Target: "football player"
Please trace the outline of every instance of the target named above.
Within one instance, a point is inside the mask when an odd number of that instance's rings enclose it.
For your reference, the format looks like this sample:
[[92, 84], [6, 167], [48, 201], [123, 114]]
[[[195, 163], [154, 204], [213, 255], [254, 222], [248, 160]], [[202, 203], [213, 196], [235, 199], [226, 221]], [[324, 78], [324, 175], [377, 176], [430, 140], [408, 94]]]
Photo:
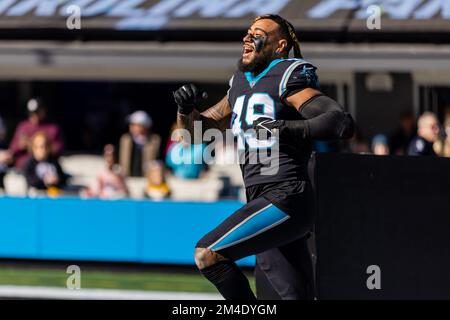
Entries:
[[[312, 191], [307, 172], [307, 165], [311, 155], [313, 139], [345, 139], [353, 135], [353, 119], [339, 104], [319, 91], [319, 84], [315, 66], [303, 59], [294, 28], [289, 22], [277, 15], [264, 15], [256, 18], [243, 38], [243, 52], [237, 69], [230, 81], [230, 89], [221, 101], [202, 112], [196, 110], [201, 94], [194, 84], [185, 85], [174, 92], [174, 98], [178, 106], [178, 126], [193, 132], [194, 121], [201, 121], [204, 131], [209, 128], [230, 129], [243, 140], [245, 150], [241, 167], [247, 195], [247, 203], [197, 242], [195, 253], [196, 264], [202, 274], [212, 282], [225, 299], [255, 299], [247, 279], [235, 262], [244, 257], [256, 254], [258, 264], [281, 299], [310, 299], [314, 298], [312, 265], [305, 238], [312, 228], [314, 220]], [[276, 148], [269, 157], [259, 161], [258, 153]], [[288, 58], [292, 50], [295, 58]], [[273, 135], [265, 135], [268, 131]]]

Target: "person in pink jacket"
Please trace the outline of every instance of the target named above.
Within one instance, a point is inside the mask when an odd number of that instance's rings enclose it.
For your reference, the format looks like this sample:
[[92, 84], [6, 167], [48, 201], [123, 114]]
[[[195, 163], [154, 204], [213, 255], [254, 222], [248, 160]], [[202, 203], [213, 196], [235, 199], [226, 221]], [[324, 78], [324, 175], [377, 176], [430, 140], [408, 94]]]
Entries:
[[28, 115], [27, 119], [19, 123], [17, 127], [10, 145], [9, 149], [14, 161], [14, 165], [18, 170], [22, 169], [26, 159], [30, 156], [29, 151], [30, 140], [32, 136], [38, 132], [43, 132], [48, 138], [52, 146], [51, 155], [57, 157], [61, 155], [64, 149], [64, 143], [61, 132], [60, 127], [57, 125], [46, 121], [46, 116], [47, 114], [45, 106], [39, 98], [33, 98], [28, 101], [27, 105]]

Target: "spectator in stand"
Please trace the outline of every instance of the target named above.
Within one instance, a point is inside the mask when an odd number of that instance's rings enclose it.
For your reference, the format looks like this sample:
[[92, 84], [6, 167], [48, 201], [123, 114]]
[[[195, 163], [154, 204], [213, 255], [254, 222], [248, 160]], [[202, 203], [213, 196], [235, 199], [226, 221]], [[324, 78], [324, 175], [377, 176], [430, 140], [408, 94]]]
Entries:
[[152, 120], [150, 116], [144, 111], [137, 111], [128, 116], [129, 132], [121, 136], [120, 143], [120, 152], [119, 161], [125, 176], [141, 177], [144, 176], [145, 168], [145, 164], [158, 158], [161, 141], [160, 136], [151, 132]]
[[412, 112], [406, 111], [401, 114], [399, 127], [391, 134], [389, 139], [390, 143], [389, 147], [392, 154], [403, 155], [407, 154], [408, 147], [416, 134], [416, 129], [414, 116]]
[[4, 178], [7, 172], [9, 164], [11, 163], [12, 159], [11, 153], [9, 152], [8, 147], [6, 141], [6, 135], [7, 131], [2, 118], [0, 118], [0, 193], [4, 193]]
[[444, 121], [444, 125], [445, 137], [443, 140], [439, 140], [435, 143], [434, 148], [436, 152], [439, 156], [446, 157], [450, 157], [450, 114], [449, 114]]
[[181, 179], [198, 179], [206, 167], [206, 165], [203, 157], [203, 153], [206, 147], [205, 144], [189, 144], [182, 141], [180, 136], [176, 131], [171, 135], [173, 140], [178, 142], [171, 144], [166, 155], [166, 165], [173, 170], [172, 171], [175, 176]]
[[28, 145], [29, 147], [31, 137], [38, 132], [43, 132], [49, 141], [52, 149], [49, 151], [53, 157], [58, 157], [62, 154], [64, 147], [64, 142], [61, 135], [61, 131], [58, 125], [46, 122], [46, 109], [42, 101], [36, 97], [28, 101], [27, 105], [28, 115], [28, 119], [20, 123], [17, 127], [9, 148], [12, 154], [14, 160], [14, 164], [17, 169], [22, 169], [24, 163], [29, 156]]
[[44, 132], [38, 132], [32, 136], [30, 144], [31, 156], [24, 162], [23, 170], [28, 186], [31, 190], [44, 191], [51, 195], [57, 195], [61, 193], [60, 190], [63, 189], [66, 183], [66, 177], [56, 157], [52, 153], [52, 144], [50, 140]]
[[130, 194], [120, 167], [117, 164], [115, 154], [115, 149], [113, 145], [106, 145], [104, 148], [104, 157], [106, 168], [103, 172], [100, 172], [96, 179], [95, 185], [91, 188], [83, 189], [80, 194], [83, 197], [97, 197], [103, 199], [115, 199], [127, 197]]
[[439, 133], [440, 131], [439, 122], [435, 114], [430, 112], [425, 112], [419, 117], [417, 135], [411, 142], [408, 149], [408, 155], [417, 155], [436, 156], [433, 146], [435, 142], [439, 140]]
[[375, 155], [389, 155], [389, 148], [388, 141], [386, 136], [382, 134], [377, 134], [372, 140], [372, 153]]
[[147, 172], [147, 181], [148, 183], [145, 192], [145, 196], [153, 200], [160, 200], [168, 198], [170, 195], [170, 190], [168, 185], [165, 179], [165, 169], [164, 164], [160, 161], [154, 160], [149, 164]]

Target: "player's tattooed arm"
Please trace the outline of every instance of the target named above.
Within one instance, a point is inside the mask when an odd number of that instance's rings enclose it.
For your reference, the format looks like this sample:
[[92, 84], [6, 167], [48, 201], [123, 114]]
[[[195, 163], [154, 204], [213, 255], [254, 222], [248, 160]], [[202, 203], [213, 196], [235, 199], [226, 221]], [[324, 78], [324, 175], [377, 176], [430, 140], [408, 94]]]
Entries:
[[[192, 141], [202, 141], [202, 136], [195, 136], [195, 134], [203, 134], [206, 130], [211, 129], [218, 129], [222, 131], [226, 130], [229, 126], [231, 114], [231, 108], [228, 102], [227, 95], [215, 105], [207, 109], [201, 113], [194, 108], [189, 114], [177, 113], [177, 127], [183, 129], [188, 130]], [[195, 122], [197, 121], [201, 121], [201, 132], [194, 130]]]
[[221, 100], [215, 105], [207, 109], [200, 114], [200, 118], [202, 122], [203, 126], [203, 130], [205, 130], [213, 128], [218, 129], [222, 131], [226, 130], [229, 126], [231, 114], [231, 108], [226, 95], [222, 100]]
[[[177, 122], [177, 128], [187, 130], [190, 136], [191, 143], [201, 143], [203, 134], [206, 130], [214, 128], [223, 131], [228, 127], [230, 116], [231, 118], [231, 108], [228, 101], [228, 96], [226, 96], [213, 106], [202, 112], [198, 111], [199, 102], [202, 98], [207, 99], [207, 93], [200, 94], [200, 92], [194, 84], [187, 84], [174, 91], [173, 94], [174, 99], [178, 107]], [[201, 126], [201, 130], [195, 129]], [[186, 133], [186, 132], [182, 133], [183, 137]]]

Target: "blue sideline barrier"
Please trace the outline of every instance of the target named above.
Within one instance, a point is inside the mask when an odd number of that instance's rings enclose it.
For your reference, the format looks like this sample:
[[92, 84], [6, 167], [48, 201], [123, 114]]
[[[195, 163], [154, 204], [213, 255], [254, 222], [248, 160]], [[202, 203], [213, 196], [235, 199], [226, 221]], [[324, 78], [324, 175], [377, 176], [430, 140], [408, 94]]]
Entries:
[[[5, 197], [0, 199], [0, 257], [54, 260], [73, 260], [127, 262], [168, 264], [194, 264], [193, 257], [194, 246], [201, 236], [216, 226], [230, 214], [243, 204], [237, 201], [223, 201], [211, 203], [176, 202], [167, 201], [159, 202], [126, 200], [108, 201], [67, 198], [54, 199], [44, 198], [19, 198]], [[255, 257], [249, 257], [240, 261], [241, 265], [254, 266]]]

